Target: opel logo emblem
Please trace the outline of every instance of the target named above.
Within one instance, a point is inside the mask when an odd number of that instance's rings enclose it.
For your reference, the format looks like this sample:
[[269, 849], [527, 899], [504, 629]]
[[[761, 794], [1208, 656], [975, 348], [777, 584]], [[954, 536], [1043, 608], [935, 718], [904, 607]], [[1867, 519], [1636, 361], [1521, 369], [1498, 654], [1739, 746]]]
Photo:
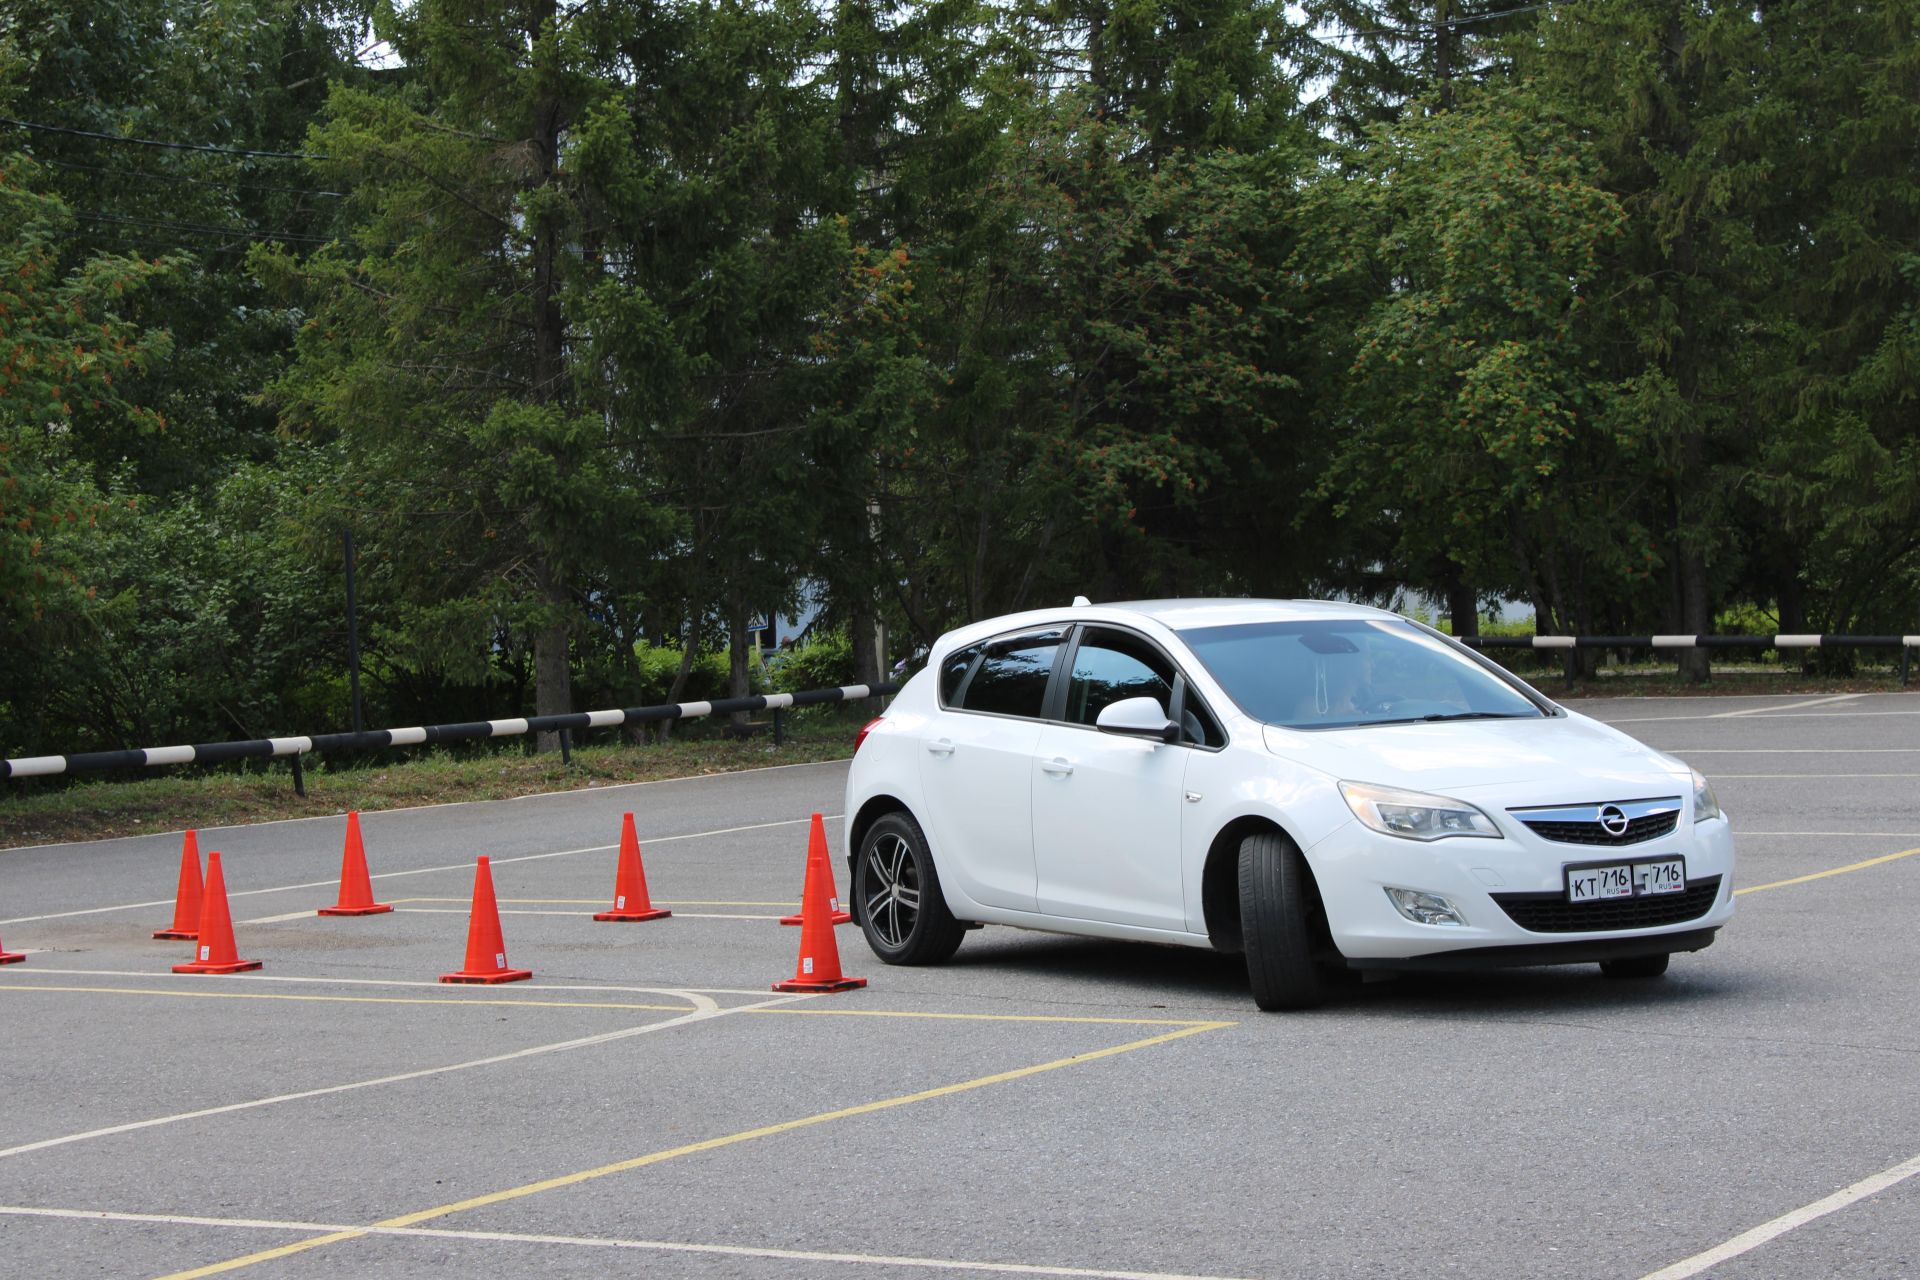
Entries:
[[1609, 835], [1617, 837], [1626, 833], [1630, 825], [1627, 815], [1616, 805], [1609, 804], [1601, 807], [1598, 813], [1598, 819], [1601, 826]]

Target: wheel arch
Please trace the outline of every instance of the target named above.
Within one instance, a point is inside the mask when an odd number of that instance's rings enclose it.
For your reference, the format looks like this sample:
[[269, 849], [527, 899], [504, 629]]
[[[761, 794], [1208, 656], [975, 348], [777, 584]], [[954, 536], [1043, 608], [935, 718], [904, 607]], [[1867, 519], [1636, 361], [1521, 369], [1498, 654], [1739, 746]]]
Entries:
[[[1214, 950], [1237, 955], [1244, 951], [1239, 883], [1239, 852], [1241, 843], [1247, 836], [1262, 832], [1272, 832], [1286, 837], [1299, 847], [1299, 841], [1279, 822], [1265, 815], [1249, 814], [1233, 818], [1215, 836], [1209, 847], [1202, 875], [1202, 902], [1204, 926]], [[1311, 879], [1311, 865], [1306, 869]]]
[[[888, 813], [901, 812], [914, 816], [906, 804], [894, 796], [882, 793], [868, 798], [849, 819], [846, 828], [846, 859], [850, 878], [861, 845], [873, 824]], [[852, 879], [848, 880], [850, 893]]]

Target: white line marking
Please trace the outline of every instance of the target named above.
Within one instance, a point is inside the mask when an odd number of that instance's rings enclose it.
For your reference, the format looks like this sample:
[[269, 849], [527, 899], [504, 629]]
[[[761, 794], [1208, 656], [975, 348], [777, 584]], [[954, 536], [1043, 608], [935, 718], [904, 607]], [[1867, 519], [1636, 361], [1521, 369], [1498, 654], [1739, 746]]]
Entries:
[[316, 910], [308, 909], [277, 915], [239, 920], [234, 922], [235, 926], [270, 924], [302, 919], [317, 918]]
[[[644, 837], [641, 846], [652, 845], [802, 824], [811, 821], [808, 817], [689, 833]], [[158, 900], [0, 920], [0, 926], [172, 905], [173, 899]], [[616, 849], [617, 845], [603, 844], [573, 849], [519, 856], [491, 858], [491, 865], [498, 866]], [[268, 888], [229, 892], [229, 899], [234, 898], [337, 886], [337, 878]], [[472, 870], [473, 862], [379, 873], [372, 876], [373, 881], [421, 875]], [[832, 820], [837, 820], [843, 815], [833, 815]]]
[[1784, 1234], [1876, 1194], [1920, 1173], [1920, 1155], [1851, 1185], [1827, 1197], [1775, 1218], [1710, 1249], [1647, 1275], [1641, 1280], [1681, 1280], [1698, 1275], [1712, 1267], [1753, 1250]]
[[1920, 773], [1807, 773], [1751, 774], [1745, 775], [1714, 773], [1707, 775], [1714, 780], [1793, 779], [1891, 779], [1920, 777]]
[[408, 1081], [511, 1062], [535, 1056], [595, 1046], [740, 1012], [748, 1009], [782, 1004], [812, 997], [786, 997], [722, 1009], [712, 1000], [685, 990], [670, 993], [700, 1007], [696, 1012], [593, 1036], [535, 1046], [499, 1055], [353, 1082], [256, 1099], [116, 1125], [0, 1149], [0, 1159], [64, 1145], [196, 1119]]
[[1225, 1278], [1149, 1272], [930, 1258], [626, 1239], [412, 1227], [378, 1227], [322, 1223], [79, 1210], [0, 1205], [0, 1215], [102, 1222], [173, 1225], [323, 1234], [347, 1232], [370, 1235], [517, 1244], [537, 1244], [686, 1253], [785, 1260], [850, 1263], [929, 1269], [1117, 1280], [1221, 1280]]
[[[1920, 715], [1920, 711], [1849, 711], [1796, 713], [1789, 709], [1767, 708], [1750, 712], [1750, 718], [1806, 719], [1821, 718], [1864, 718]], [[1724, 712], [1712, 715], [1696, 716], [1670, 716], [1614, 719], [1601, 721], [1610, 725], [1676, 722], [1694, 722], [1721, 718]]]
[[1857, 838], [1883, 838], [1895, 840], [1920, 839], [1920, 832], [1867, 832], [1845, 831], [1750, 831], [1742, 829], [1736, 833], [1742, 838], [1753, 837], [1834, 837]]
[[[505, 798], [509, 802], [604, 793], [622, 789], [718, 779], [780, 770], [849, 764], [847, 759], [793, 763], [638, 781], [533, 793]], [[182, 836], [183, 829], [128, 835], [89, 841], [66, 841], [27, 846], [8, 846], [0, 849], [0, 854], [6, 854], [147, 839], [157, 836]], [[339, 822], [344, 814], [336, 813], [199, 828], [195, 830], [202, 836], [214, 831], [245, 830], [275, 825], [322, 821]], [[502, 803], [498, 800], [444, 802], [364, 811], [366, 819], [466, 805]], [[30, 776], [20, 771], [21, 760], [15, 759], [13, 777]], [[44, 758], [63, 765], [64, 757], [54, 756]]]
[[1762, 714], [1849, 701], [1868, 696], [1860, 693], [1837, 695], [1806, 701], [1764, 707], [1743, 709], [1718, 713], [1706, 718], [1728, 718], [1752, 716]]
[[[170, 972], [70, 969], [53, 969], [36, 966], [30, 969], [23, 968], [6, 976], [22, 978], [45, 974], [64, 976], [113, 977], [178, 980], [184, 976], [189, 984], [205, 984], [211, 981], [296, 983], [315, 985], [339, 985], [442, 989], [443, 985], [435, 981], [360, 978], [251, 973], [210, 977], [199, 975], [175, 975]], [[764, 996], [764, 989], [657, 987], [596, 984], [557, 984], [540, 981], [525, 990], [568, 991], [678, 995], [691, 991], [708, 995]]]

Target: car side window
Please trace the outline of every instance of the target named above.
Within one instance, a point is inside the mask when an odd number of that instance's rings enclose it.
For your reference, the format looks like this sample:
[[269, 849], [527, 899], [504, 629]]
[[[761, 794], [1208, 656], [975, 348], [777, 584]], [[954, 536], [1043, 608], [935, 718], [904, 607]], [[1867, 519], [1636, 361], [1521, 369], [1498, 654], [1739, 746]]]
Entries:
[[1038, 718], [1042, 713], [1048, 683], [1062, 637], [1057, 631], [989, 644], [977, 669], [960, 693], [959, 707], [963, 710]]
[[1094, 726], [1101, 711], [1110, 704], [1134, 697], [1153, 697], [1165, 711], [1171, 708], [1175, 670], [1165, 657], [1144, 641], [1125, 632], [1097, 628], [1089, 629], [1076, 652], [1068, 688], [1065, 719], [1072, 723]]
[[939, 692], [941, 705], [954, 706], [962, 684], [980, 653], [980, 646], [973, 646], [950, 655], [942, 662], [939, 680]]

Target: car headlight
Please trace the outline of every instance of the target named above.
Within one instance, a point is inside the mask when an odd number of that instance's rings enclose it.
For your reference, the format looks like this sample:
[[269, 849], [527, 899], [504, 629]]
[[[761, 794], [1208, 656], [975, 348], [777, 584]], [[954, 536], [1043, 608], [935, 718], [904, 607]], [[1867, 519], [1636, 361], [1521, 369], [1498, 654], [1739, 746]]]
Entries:
[[1696, 769], [1691, 770], [1693, 789], [1693, 817], [1695, 823], [1723, 816], [1709, 781]]
[[1446, 797], [1344, 781], [1338, 785], [1348, 805], [1360, 822], [1381, 833], [1426, 842], [1456, 836], [1501, 839], [1501, 832], [1483, 811], [1469, 804]]

